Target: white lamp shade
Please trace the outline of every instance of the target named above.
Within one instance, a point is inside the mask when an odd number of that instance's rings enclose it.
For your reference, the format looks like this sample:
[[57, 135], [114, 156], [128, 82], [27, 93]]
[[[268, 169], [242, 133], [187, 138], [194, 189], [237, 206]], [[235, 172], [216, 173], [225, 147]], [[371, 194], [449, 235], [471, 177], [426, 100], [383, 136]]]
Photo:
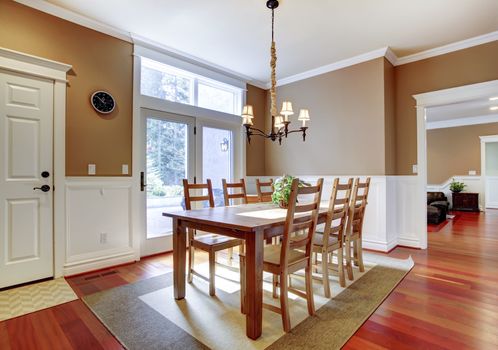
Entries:
[[282, 109], [280, 114], [281, 114], [285, 116], [289, 116], [294, 114], [292, 107], [292, 103], [288, 101], [284, 101], [282, 105]]
[[298, 118], [298, 120], [303, 121], [308, 121], [310, 120], [309, 111], [306, 109], [301, 109]]
[[284, 122], [283, 124], [284, 118], [281, 116], [276, 116], [275, 119], [275, 126], [276, 128], [280, 128], [284, 126]]
[[251, 105], [245, 105], [243, 108], [242, 113], [242, 117], [245, 118], [252, 118], [254, 117], [253, 110], [253, 106]]

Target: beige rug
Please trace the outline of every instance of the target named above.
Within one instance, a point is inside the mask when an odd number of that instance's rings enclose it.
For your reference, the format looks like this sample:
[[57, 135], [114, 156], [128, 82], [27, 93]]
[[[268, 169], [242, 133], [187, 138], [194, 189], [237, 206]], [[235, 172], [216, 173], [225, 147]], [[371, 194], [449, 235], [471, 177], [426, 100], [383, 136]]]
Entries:
[[78, 299], [76, 295], [63, 277], [58, 279], [47, 281], [12, 289], [5, 290], [0, 292], [0, 321], [2, 321], [30, 313]]
[[[263, 335], [255, 342], [245, 336], [245, 316], [240, 313], [238, 273], [227, 269], [217, 268], [217, 297], [208, 296], [208, 284], [199, 278], [195, 279], [193, 284], [187, 284], [186, 299], [176, 302], [173, 297], [172, 274], [170, 273], [133, 284], [94, 294], [82, 299], [127, 349], [270, 349], [308, 348], [339, 349], [383, 301], [413, 266], [412, 259], [400, 260], [366, 253], [365, 258], [367, 271], [362, 275], [355, 269], [356, 280], [352, 283], [348, 282], [347, 288], [341, 288], [336, 277], [331, 278], [333, 299], [323, 298], [323, 289], [318, 282], [314, 282], [316, 315], [310, 318], [307, 313], [306, 301], [289, 293], [292, 332], [287, 334], [283, 333], [280, 315], [267, 310], [263, 311]], [[280, 303], [271, 297], [271, 283], [265, 283], [264, 302]], [[202, 273], [207, 274], [207, 263], [196, 267]], [[294, 286], [299, 287], [303, 282], [295, 278]], [[322, 342], [323, 335], [327, 335], [327, 343]], [[264, 278], [269, 281], [269, 275]]]

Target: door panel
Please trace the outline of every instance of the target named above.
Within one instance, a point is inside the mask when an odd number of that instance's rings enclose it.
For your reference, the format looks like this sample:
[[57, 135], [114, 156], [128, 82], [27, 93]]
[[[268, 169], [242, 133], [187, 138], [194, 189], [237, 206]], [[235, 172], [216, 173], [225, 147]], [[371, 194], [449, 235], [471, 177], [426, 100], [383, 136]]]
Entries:
[[[41, 171], [52, 172], [53, 82], [10, 72], [0, 71], [0, 243], [0, 288], [53, 276], [52, 190], [52, 178], [41, 178]], [[44, 185], [50, 186], [50, 190], [46, 192], [34, 189]]]
[[141, 251], [141, 255], [144, 256], [172, 250], [172, 219], [162, 216], [163, 211], [183, 210], [183, 193], [182, 180], [186, 178], [193, 181], [194, 161], [194, 118], [143, 109], [142, 124], [145, 146], [143, 151], [145, 162], [143, 166], [147, 186], [142, 193], [144, 201], [143, 205], [144, 211], [143, 235]]

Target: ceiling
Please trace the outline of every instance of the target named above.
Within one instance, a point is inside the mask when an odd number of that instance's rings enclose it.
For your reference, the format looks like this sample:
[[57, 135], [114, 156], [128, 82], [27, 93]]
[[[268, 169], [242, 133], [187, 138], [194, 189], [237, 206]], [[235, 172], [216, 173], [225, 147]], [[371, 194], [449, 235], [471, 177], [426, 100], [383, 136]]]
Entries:
[[[489, 97], [451, 104], [438, 106], [427, 108], [426, 113], [426, 120], [429, 126], [440, 126], [449, 125], [446, 123], [439, 123], [453, 121], [455, 126], [469, 124], [475, 124], [488, 121], [497, 122], [498, 118], [490, 118], [493, 117], [498, 117], [498, 110], [491, 110], [490, 107], [494, 106], [498, 106], [498, 96], [487, 96]], [[492, 100], [489, 98], [495, 98]]]
[[[498, 0], [492, 0], [326, 0], [280, 0], [280, 6], [276, 11], [277, 79], [284, 78], [325, 65], [388, 46], [400, 57], [492, 32], [498, 30]], [[171, 0], [167, 1], [147, 0], [47, 0], [47, 2], [125, 31], [138, 35], [202, 60], [264, 83], [269, 81], [270, 12], [265, 5], [266, 0]]]

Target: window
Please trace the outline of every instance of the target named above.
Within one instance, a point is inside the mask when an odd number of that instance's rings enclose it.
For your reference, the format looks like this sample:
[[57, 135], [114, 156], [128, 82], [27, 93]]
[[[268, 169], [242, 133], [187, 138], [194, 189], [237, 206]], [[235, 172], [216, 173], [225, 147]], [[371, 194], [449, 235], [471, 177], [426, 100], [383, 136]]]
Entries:
[[182, 103], [235, 115], [239, 115], [242, 102], [242, 89], [200, 76], [156, 61], [142, 57], [141, 74], [141, 94], [178, 103]]

